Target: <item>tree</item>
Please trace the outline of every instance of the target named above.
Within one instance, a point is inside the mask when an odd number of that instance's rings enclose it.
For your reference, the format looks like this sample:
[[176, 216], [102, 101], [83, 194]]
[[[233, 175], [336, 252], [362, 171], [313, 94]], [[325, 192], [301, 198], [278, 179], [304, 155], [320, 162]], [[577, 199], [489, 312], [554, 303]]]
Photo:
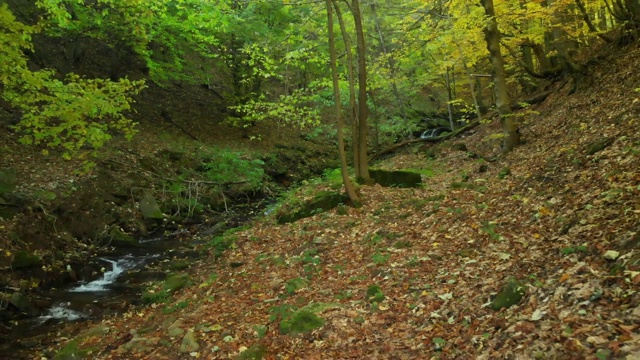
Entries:
[[358, 84], [359, 88], [358, 103], [358, 132], [354, 136], [354, 152], [356, 152], [359, 159], [358, 168], [355, 169], [356, 174], [356, 178], [365, 183], [371, 182], [368, 166], [368, 125], [367, 121], [368, 117], [367, 94], [367, 78], [366, 55], [365, 39], [359, 2], [359, 0], [352, 0], [351, 7], [355, 23], [357, 44], [358, 64]]
[[514, 149], [520, 142], [520, 137], [517, 125], [512, 114], [512, 110], [509, 104], [510, 101], [508, 93], [504, 63], [500, 47], [500, 36], [495, 15], [493, 0], [480, 0], [487, 17], [487, 23], [484, 29], [487, 47], [489, 53], [492, 66], [494, 82], [494, 88], [496, 99], [496, 104], [504, 135], [503, 152], [508, 152]]
[[344, 147], [343, 125], [341, 105], [341, 100], [336, 56], [335, 38], [333, 28], [332, 0], [326, 0], [327, 16], [328, 20], [327, 24], [328, 34], [329, 50], [333, 89], [335, 105], [337, 128], [338, 144], [338, 148], [341, 166], [341, 172], [346, 192], [352, 204], [358, 204], [359, 200], [354, 187], [349, 177], [349, 172], [347, 163], [347, 159]]

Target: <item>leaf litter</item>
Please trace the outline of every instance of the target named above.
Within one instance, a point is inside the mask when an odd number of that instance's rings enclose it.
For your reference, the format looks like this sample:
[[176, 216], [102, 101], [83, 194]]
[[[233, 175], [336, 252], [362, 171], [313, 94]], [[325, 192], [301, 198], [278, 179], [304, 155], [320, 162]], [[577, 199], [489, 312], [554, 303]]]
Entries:
[[[383, 161], [382, 168], [437, 168], [420, 189], [385, 188], [377, 186], [359, 188], [365, 205], [339, 213], [334, 210], [285, 225], [275, 225], [273, 219], [264, 218], [237, 234], [236, 246], [217, 261], [201, 259], [191, 268], [193, 285], [176, 292], [173, 302], [189, 301], [189, 306], [167, 315], [158, 307], [139, 307], [126, 314], [101, 321], [111, 329], [106, 335], [85, 337], [79, 345], [92, 349], [91, 359], [118, 359], [235, 358], [254, 348], [257, 358], [292, 359], [538, 358], [640, 358], [640, 297], [637, 293], [640, 264], [638, 246], [626, 246], [640, 230], [640, 103], [632, 88], [621, 87], [622, 79], [640, 84], [640, 74], [624, 70], [640, 66], [639, 49], [634, 49], [594, 73], [594, 85], [569, 97], [567, 85], [556, 84], [556, 93], [534, 108], [540, 115], [526, 115], [522, 129], [527, 142], [483, 172], [477, 171], [481, 163], [459, 152], [445, 151], [439, 160], [428, 160], [413, 148]], [[285, 336], [279, 329], [279, 322], [298, 310], [312, 308], [323, 324], [310, 331]], [[511, 307], [494, 312], [488, 305], [510, 279], [518, 279], [525, 291], [522, 301]], [[500, 127], [495, 121], [463, 139], [469, 149], [480, 151], [497, 144], [485, 140]], [[166, 325], [178, 320], [199, 345], [179, 354], [183, 337], [170, 337]], [[588, 145], [603, 138], [614, 139], [610, 146], [592, 155], [585, 154]], [[471, 183], [481, 183], [484, 189], [450, 187], [464, 172]], [[124, 345], [142, 337], [151, 345], [129, 351]], [[498, 177], [504, 167], [511, 175]], [[245, 264], [231, 268], [230, 263]], [[589, 105], [598, 98], [598, 106]]]

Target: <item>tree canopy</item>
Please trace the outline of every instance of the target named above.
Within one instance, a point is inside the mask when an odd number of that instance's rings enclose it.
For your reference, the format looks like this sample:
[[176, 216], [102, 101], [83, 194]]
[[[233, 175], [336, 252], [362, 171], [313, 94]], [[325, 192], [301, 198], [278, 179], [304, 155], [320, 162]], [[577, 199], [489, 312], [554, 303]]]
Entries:
[[[63, 147], [65, 157], [75, 156], [83, 147], [98, 148], [119, 131], [129, 138], [137, 132], [131, 117], [131, 104], [149, 81], [159, 86], [170, 86], [179, 82], [205, 85], [219, 91], [229, 110], [226, 123], [246, 129], [258, 122], [271, 122], [288, 126], [316, 126], [329, 118], [334, 103], [326, 32], [327, 22], [325, 3], [321, 1], [273, 0], [171, 0], [39, 0], [30, 11], [20, 11], [17, 5], [0, 4], [0, 35], [2, 99], [22, 115], [15, 127], [25, 144], [41, 145], [45, 154], [48, 148]], [[623, 43], [637, 34], [640, 7], [637, 0], [579, 0], [529, 1], [495, 0], [495, 18], [489, 18], [480, 1], [465, 0], [401, 1], [364, 0], [360, 5], [367, 51], [355, 56], [369, 66], [367, 87], [356, 102], [363, 105], [357, 112], [370, 111], [374, 120], [368, 141], [376, 146], [412, 134], [423, 117], [449, 112], [449, 121], [441, 125], [454, 127], [461, 117], [474, 117], [493, 104], [492, 68], [483, 31], [495, 19], [504, 61], [507, 90], [514, 97], [535, 92], [542, 80], [583, 73], [585, 69], [575, 57], [580, 49], [603, 41]], [[37, 68], [32, 65], [35, 36], [43, 36], [52, 41], [88, 37], [120, 52], [131, 52], [143, 62], [148, 75], [134, 80], [123, 74], [92, 78], [56, 68]], [[354, 108], [349, 99], [350, 58], [357, 46], [357, 24], [352, 16], [346, 16], [334, 25], [336, 33], [344, 33], [345, 41], [336, 41], [338, 79], [344, 109]], [[336, 1], [337, 9], [346, 13], [354, 10], [353, 3]]]

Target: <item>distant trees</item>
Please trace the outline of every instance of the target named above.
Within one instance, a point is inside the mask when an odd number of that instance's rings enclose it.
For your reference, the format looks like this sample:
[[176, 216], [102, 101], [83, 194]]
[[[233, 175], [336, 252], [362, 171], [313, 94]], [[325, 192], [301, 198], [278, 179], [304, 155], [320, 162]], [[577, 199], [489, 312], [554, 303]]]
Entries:
[[[338, 85], [345, 98], [335, 99], [331, 92], [333, 81], [327, 66], [330, 52], [324, 34], [328, 19], [323, 15], [325, 2], [237, 1], [233, 0], [121, 1], [36, 0], [30, 21], [18, 21], [7, 4], [0, 5], [0, 45], [4, 60], [0, 72], [3, 99], [24, 115], [17, 127], [25, 143], [64, 148], [66, 157], [72, 156], [85, 146], [99, 147], [117, 130], [129, 137], [135, 134], [135, 124], [125, 115], [136, 95], [144, 88], [144, 81], [123, 80], [120, 75], [102, 79], [87, 79], [66, 71], [29, 69], [25, 53], [32, 50], [32, 35], [45, 34], [52, 39], [87, 37], [98, 39], [117, 51], [131, 51], [144, 61], [151, 80], [164, 87], [178, 82], [205, 85], [221, 94], [229, 108], [228, 123], [245, 129], [258, 122], [271, 122], [278, 126], [316, 126], [322, 121], [322, 109], [332, 108], [337, 100], [348, 113], [344, 136], [353, 149], [350, 160], [358, 178], [368, 181], [368, 145], [394, 141], [417, 130], [418, 121], [426, 115], [450, 108], [450, 126], [461, 116], [479, 118], [480, 109], [494, 101], [502, 119], [507, 152], [518, 144], [515, 118], [509, 118], [508, 99], [536, 91], [539, 83], [570, 74], [577, 80], [587, 71], [576, 59], [575, 53], [597, 41], [626, 42], [636, 38], [640, 23], [640, 0], [471, 1], [463, 0], [369, 0], [361, 5], [360, 0], [330, 0], [344, 41], [335, 43]], [[493, 82], [476, 76], [494, 72]]]

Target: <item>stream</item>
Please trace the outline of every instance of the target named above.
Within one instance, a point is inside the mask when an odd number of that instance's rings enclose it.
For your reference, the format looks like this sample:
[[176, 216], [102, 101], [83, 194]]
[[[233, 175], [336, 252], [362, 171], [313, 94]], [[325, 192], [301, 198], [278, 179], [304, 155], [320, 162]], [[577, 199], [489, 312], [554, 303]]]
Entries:
[[[180, 231], [163, 236], [147, 239], [139, 239], [140, 248], [118, 249], [117, 252], [106, 253], [86, 261], [95, 272], [90, 280], [71, 283], [60, 287], [42, 291], [34, 302], [39, 304], [36, 316], [26, 317], [6, 323], [0, 323], [0, 359], [13, 359], [30, 358], [26, 354], [56, 342], [53, 333], [70, 324], [76, 324], [80, 329], [83, 321], [100, 319], [106, 316], [121, 313], [133, 306], [142, 305], [141, 294], [151, 281], [162, 281], [171, 272], [180, 271], [174, 267], [179, 261], [187, 266], [193, 260], [203, 256], [203, 252], [196, 250], [208, 239], [223, 232], [225, 228], [219, 224], [207, 227], [200, 225], [190, 233]], [[270, 200], [266, 199], [235, 213], [235, 217], [227, 215], [224, 222], [237, 227], [259, 214], [264, 214]]]

